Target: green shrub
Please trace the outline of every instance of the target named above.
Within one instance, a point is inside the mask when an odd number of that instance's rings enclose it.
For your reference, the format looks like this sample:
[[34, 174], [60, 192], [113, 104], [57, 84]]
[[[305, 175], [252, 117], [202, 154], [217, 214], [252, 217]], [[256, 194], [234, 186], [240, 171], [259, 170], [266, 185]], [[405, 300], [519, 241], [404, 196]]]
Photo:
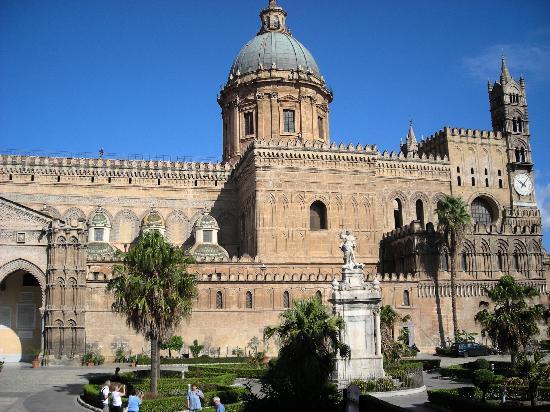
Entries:
[[449, 348], [436, 347], [436, 354], [440, 356], [454, 357], [455, 355], [453, 351]]
[[190, 366], [188, 372], [186, 372], [186, 377], [204, 377], [213, 376], [230, 373], [240, 378], [259, 379], [265, 375], [266, 369], [260, 368], [251, 368], [247, 365], [209, 365], [207, 366]]
[[99, 402], [99, 397], [100, 387], [94, 384], [87, 384], [83, 386], [83, 389], [82, 398], [86, 403], [96, 407], [101, 407], [100, 400]]
[[475, 369], [477, 370], [481, 369], [485, 369], [489, 370], [490, 368], [490, 362], [485, 359], [478, 359], [474, 362], [475, 364]]

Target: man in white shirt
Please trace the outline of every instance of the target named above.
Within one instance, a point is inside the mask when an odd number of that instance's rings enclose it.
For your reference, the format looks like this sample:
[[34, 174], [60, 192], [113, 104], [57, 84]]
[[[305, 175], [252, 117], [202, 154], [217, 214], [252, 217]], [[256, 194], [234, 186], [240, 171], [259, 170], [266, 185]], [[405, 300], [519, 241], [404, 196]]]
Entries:
[[101, 396], [100, 397], [102, 404], [102, 412], [109, 412], [109, 404], [110, 384], [110, 380], [106, 380], [100, 392]]

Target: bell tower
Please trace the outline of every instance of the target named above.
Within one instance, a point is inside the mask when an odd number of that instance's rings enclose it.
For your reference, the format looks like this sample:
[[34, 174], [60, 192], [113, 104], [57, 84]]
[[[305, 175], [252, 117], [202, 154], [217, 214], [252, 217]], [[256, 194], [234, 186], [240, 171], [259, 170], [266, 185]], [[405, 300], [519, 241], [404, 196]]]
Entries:
[[500, 79], [491, 85], [489, 81], [488, 88], [492, 125], [494, 131], [501, 131], [507, 143], [508, 171], [511, 201], [513, 207], [535, 207], [533, 166], [531, 154], [528, 109], [525, 86], [525, 80], [522, 75], [517, 82], [511, 75], [508, 69], [504, 54], [501, 60], [501, 68]]

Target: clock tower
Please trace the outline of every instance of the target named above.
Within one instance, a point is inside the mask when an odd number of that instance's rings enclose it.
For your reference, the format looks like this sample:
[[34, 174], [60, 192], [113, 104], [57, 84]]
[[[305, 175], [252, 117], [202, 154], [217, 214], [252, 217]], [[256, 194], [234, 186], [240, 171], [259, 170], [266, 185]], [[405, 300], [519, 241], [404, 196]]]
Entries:
[[534, 189], [533, 165], [531, 155], [528, 108], [525, 90], [525, 81], [522, 75], [518, 82], [512, 77], [507, 67], [505, 56], [502, 55], [500, 79], [493, 84], [488, 84], [492, 125], [494, 131], [500, 131], [506, 139], [507, 144], [508, 172], [511, 201], [512, 208], [536, 208]]

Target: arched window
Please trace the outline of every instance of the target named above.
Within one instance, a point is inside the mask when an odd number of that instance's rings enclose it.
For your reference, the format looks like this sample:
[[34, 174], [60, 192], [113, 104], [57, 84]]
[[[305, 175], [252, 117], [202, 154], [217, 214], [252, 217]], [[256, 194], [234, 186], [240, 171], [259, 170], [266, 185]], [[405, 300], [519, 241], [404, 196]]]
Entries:
[[475, 177], [473, 177], [471, 178], [472, 184], [472, 186], [475, 186]]
[[284, 291], [283, 294], [283, 308], [290, 308], [290, 296], [288, 291]]
[[402, 204], [401, 200], [396, 198], [393, 203], [394, 203], [394, 228], [401, 228], [403, 224], [402, 205]]
[[253, 305], [253, 298], [252, 293], [251, 291], [247, 291], [245, 297], [245, 307], [248, 309], [252, 309]]
[[310, 209], [310, 230], [322, 230], [327, 229], [327, 212], [326, 207], [322, 201], [316, 201], [311, 204]]
[[483, 198], [478, 197], [472, 202], [471, 209], [471, 213], [474, 223], [479, 224], [491, 224], [493, 221], [493, 214], [491, 206], [488, 201]]
[[216, 296], [216, 309], [223, 309], [223, 295], [221, 291], [217, 291]]
[[505, 270], [504, 267], [504, 256], [500, 250], [497, 253], [497, 264], [498, 270], [502, 272]]
[[278, 16], [274, 16], [274, 20], [273, 25], [275, 29], [279, 29], [280, 25], [279, 18]]
[[422, 200], [418, 199], [416, 202], [416, 220], [418, 220], [423, 228], [424, 226], [424, 208]]
[[485, 180], [485, 186], [488, 187], [489, 187], [489, 181], [487, 177]]
[[461, 269], [466, 272], [467, 272], [468, 268], [468, 262], [467, 255], [464, 251], [461, 255]]
[[410, 306], [410, 292], [408, 290], [404, 290], [403, 293], [403, 306]]
[[319, 290], [317, 290], [315, 296], [317, 299], [322, 301], [322, 292]]
[[449, 258], [448, 251], [445, 249], [441, 251], [440, 258], [440, 270], [444, 271], [448, 271], [449, 269]]
[[520, 271], [519, 254], [518, 252], [514, 252], [513, 259], [514, 264], [514, 268], [516, 271]]
[[520, 162], [525, 162], [526, 160], [525, 149], [522, 147], [520, 150]]
[[461, 177], [459, 176], [458, 175], [457, 180], [458, 186], [461, 186]]
[[503, 183], [502, 179], [499, 179], [499, 188], [503, 188]]

